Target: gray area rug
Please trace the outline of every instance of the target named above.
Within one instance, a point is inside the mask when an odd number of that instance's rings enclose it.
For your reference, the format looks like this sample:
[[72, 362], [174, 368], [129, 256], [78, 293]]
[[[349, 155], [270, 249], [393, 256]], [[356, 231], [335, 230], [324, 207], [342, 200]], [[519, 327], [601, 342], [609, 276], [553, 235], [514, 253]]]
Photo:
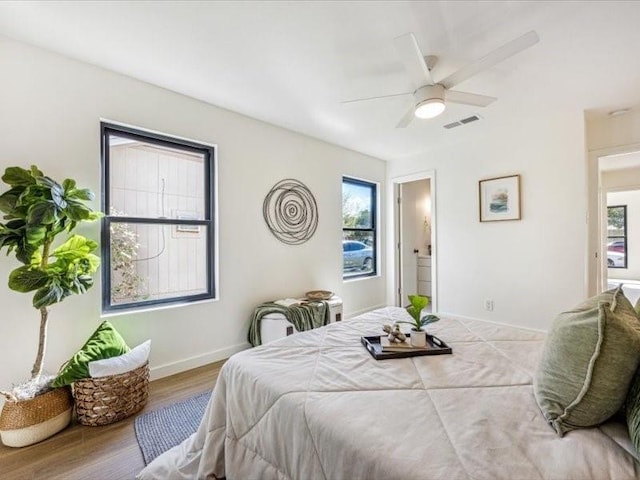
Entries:
[[142, 452], [145, 464], [149, 464], [156, 457], [171, 448], [179, 444], [195, 432], [202, 418], [212, 391], [206, 391], [188, 399], [139, 416], [135, 420], [135, 431], [138, 443]]

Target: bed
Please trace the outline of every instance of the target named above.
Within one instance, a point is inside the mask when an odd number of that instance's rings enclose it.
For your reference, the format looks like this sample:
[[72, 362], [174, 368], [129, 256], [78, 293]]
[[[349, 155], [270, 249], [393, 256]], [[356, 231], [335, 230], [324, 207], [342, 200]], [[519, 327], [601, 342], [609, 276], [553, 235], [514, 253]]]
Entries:
[[389, 306], [346, 321], [294, 335], [235, 355], [224, 365], [199, 430], [182, 444], [159, 456], [138, 475], [140, 479], [195, 479], [216, 478], [239, 479], [388, 479], [640, 479], [640, 469], [623, 423], [611, 421], [597, 428], [575, 430], [560, 439], [546, 422], [533, 397], [532, 380], [545, 334], [476, 320], [445, 318], [428, 329], [453, 347], [453, 354], [376, 361], [360, 343], [360, 336], [380, 334], [382, 324], [408, 318], [405, 310]]

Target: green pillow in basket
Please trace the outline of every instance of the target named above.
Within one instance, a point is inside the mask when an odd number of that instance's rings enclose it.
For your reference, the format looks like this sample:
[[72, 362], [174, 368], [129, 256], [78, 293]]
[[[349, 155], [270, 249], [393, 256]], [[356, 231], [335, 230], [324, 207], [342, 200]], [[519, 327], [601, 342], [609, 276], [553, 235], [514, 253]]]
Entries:
[[118, 356], [130, 351], [130, 349], [124, 340], [109, 321], [104, 321], [92, 335], [80, 350], [75, 354], [62, 366], [60, 371], [52, 384], [53, 387], [60, 387], [71, 384], [75, 381], [89, 377], [89, 370], [88, 366], [89, 362]]

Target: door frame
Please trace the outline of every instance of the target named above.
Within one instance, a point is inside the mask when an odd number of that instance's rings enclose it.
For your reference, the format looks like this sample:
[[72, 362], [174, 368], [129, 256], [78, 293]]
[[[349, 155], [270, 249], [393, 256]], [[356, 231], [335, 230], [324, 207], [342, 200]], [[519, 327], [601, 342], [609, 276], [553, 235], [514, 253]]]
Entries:
[[636, 184], [623, 186], [606, 188], [600, 187], [600, 213], [601, 217], [600, 226], [601, 244], [602, 254], [600, 258], [601, 278], [601, 288], [603, 292], [609, 289], [608, 283], [609, 275], [608, 265], [606, 259], [606, 251], [608, 239], [607, 231], [608, 223], [608, 199], [607, 197], [609, 193], [620, 192], [636, 192], [640, 191], [640, 185]]
[[401, 184], [408, 183], [419, 180], [430, 179], [431, 219], [431, 236], [430, 240], [432, 248], [431, 265], [431, 281], [432, 291], [431, 298], [432, 312], [437, 312], [437, 294], [438, 290], [437, 281], [437, 215], [436, 174], [435, 170], [425, 170], [406, 175], [399, 176], [391, 178], [392, 189], [393, 193], [393, 207], [391, 210], [393, 229], [393, 247], [391, 251], [394, 266], [393, 289], [394, 305], [398, 306], [402, 306], [402, 299], [400, 298], [402, 273], [402, 255], [400, 246], [402, 241], [401, 226], [401, 217], [399, 211], [399, 204], [398, 199]]
[[604, 221], [603, 201], [606, 207], [606, 195], [601, 184], [599, 165], [600, 158], [610, 156], [640, 152], [640, 142], [613, 147], [609, 147], [588, 151], [587, 164], [587, 242], [585, 264], [585, 289], [587, 297], [593, 296], [605, 290], [607, 277], [604, 273], [605, 264], [604, 245], [605, 232]]

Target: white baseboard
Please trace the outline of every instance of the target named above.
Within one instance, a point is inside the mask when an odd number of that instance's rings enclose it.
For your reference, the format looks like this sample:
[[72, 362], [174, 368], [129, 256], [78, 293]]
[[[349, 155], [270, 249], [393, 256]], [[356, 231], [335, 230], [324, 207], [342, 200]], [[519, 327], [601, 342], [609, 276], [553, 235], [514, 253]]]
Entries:
[[381, 305], [371, 306], [354, 312], [350, 312], [343, 315], [345, 319], [350, 319], [362, 314], [365, 313], [381, 308], [387, 307], [389, 305], [383, 304], [379, 304]]
[[236, 353], [247, 349], [252, 346], [248, 343], [244, 343], [205, 353], [200, 355], [177, 361], [150, 368], [150, 379], [154, 380], [165, 377], [225, 359]]
[[548, 331], [543, 329], [538, 329], [530, 327], [523, 326], [516, 324], [512, 324], [490, 320], [482, 318], [477, 318], [439, 311], [437, 314], [438, 316], [450, 318], [457, 320], [463, 320], [480, 321], [494, 324], [504, 326], [511, 327], [542, 333], [548, 333]]

